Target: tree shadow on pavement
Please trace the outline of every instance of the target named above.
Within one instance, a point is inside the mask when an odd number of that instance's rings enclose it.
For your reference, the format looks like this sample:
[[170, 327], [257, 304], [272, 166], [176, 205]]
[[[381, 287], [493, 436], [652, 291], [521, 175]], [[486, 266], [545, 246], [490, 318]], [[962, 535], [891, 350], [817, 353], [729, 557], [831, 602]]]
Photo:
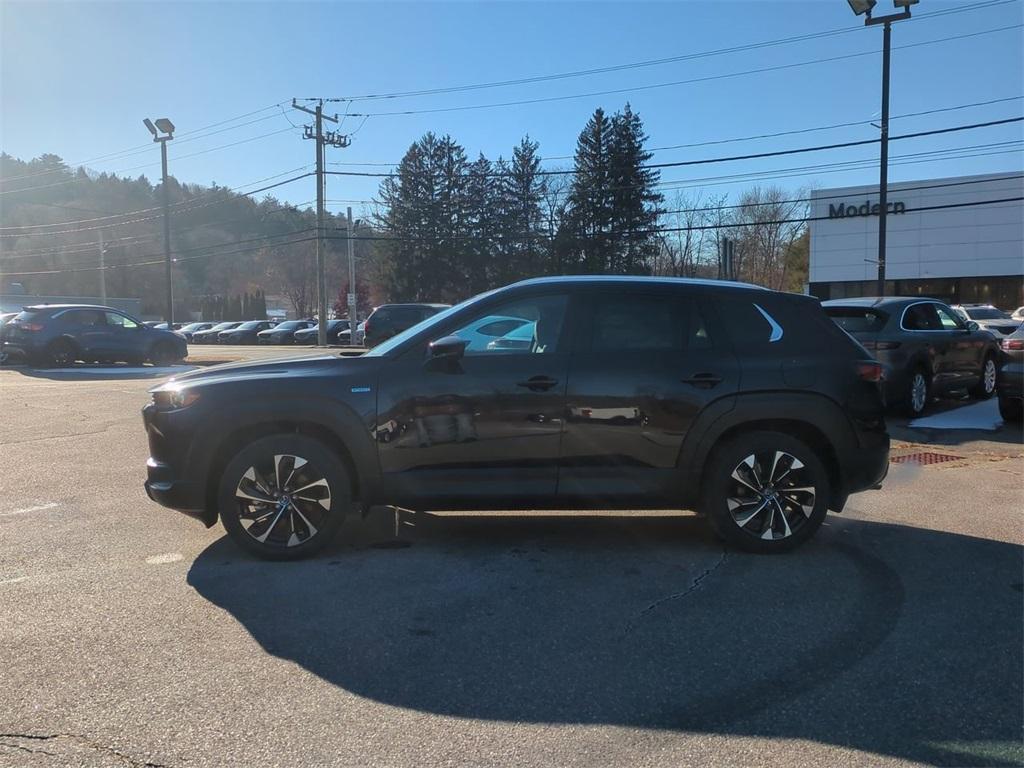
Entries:
[[346, 539], [315, 561], [270, 564], [249, 559], [224, 538], [209, 547], [193, 564], [187, 580], [198, 593], [236, 618], [268, 653], [294, 662], [336, 686], [385, 704], [457, 717], [535, 723], [606, 724], [672, 731], [802, 739], [935, 764], [1017, 765], [1022, 757], [1022, 548], [1012, 544], [831, 516], [815, 540], [787, 556], [757, 557], [724, 550], [697, 518], [605, 517], [414, 517], [406, 521], [411, 547], [380, 548], [358, 523], [346, 524]]

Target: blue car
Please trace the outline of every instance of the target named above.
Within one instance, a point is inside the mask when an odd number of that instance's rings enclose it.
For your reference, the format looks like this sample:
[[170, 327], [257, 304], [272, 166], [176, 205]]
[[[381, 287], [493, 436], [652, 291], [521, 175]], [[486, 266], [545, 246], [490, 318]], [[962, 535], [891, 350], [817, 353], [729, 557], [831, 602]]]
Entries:
[[181, 361], [188, 354], [186, 341], [174, 332], [150, 328], [119, 310], [104, 306], [64, 304], [29, 306], [3, 326], [0, 336], [0, 351], [8, 355], [24, 357], [34, 364], [52, 367], [65, 366], [79, 360], [90, 362], [126, 362], [140, 364], [147, 361], [157, 365], [165, 365]]

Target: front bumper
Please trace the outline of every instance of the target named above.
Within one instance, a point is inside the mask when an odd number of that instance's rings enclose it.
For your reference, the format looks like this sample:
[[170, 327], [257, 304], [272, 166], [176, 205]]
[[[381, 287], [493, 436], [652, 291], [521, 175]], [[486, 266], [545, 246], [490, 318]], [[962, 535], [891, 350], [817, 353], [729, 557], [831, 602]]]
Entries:
[[147, 478], [143, 486], [149, 498], [160, 504], [201, 520], [209, 527], [217, 521], [217, 511], [207, 509], [206, 496], [206, 476], [194, 471], [185, 470], [194, 462], [189, 461], [189, 444], [184, 438], [185, 431], [175, 429], [170, 417], [174, 416], [175, 412], [160, 412], [153, 403], [144, 408], [142, 413], [150, 449], [150, 456], [146, 461]]

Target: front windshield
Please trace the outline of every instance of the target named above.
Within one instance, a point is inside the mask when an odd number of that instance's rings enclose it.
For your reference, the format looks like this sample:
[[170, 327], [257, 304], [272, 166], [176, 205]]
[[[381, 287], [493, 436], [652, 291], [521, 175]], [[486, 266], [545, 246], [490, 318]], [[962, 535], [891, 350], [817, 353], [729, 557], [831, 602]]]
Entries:
[[178, 330], [185, 331], [193, 331], [205, 326], [206, 324], [199, 322], [191, 323], [186, 325]]
[[263, 325], [264, 321], [250, 321], [241, 324], [238, 328], [241, 330], [251, 330], [256, 329]]
[[993, 307], [984, 307], [982, 308], [969, 308], [965, 311], [971, 320], [986, 320], [1009, 319], [1007, 314]]
[[384, 356], [406, 341], [429, 328], [442, 322], [457, 312], [491, 295], [494, 291], [488, 291], [459, 303], [425, 319], [413, 326], [370, 349], [364, 355], [369, 356]]
[[285, 321], [275, 326], [275, 330], [290, 330], [302, 327], [304, 327], [304, 321]]
[[213, 327], [211, 330], [224, 330], [232, 328], [238, 324], [235, 322], [223, 322]]

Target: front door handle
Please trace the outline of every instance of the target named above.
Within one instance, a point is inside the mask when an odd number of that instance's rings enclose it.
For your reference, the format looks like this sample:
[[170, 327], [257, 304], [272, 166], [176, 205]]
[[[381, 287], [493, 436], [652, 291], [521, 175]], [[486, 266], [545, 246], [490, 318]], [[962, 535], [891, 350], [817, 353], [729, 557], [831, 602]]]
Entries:
[[690, 377], [681, 379], [682, 382], [700, 388], [711, 388], [722, 382], [722, 378], [712, 373], [697, 373]]
[[528, 380], [517, 382], [517, 386], [524, 387], [533, 391], [545, 391], [557, 385], [559, 380], [549, 377], [540, 375], [532, 377]]

